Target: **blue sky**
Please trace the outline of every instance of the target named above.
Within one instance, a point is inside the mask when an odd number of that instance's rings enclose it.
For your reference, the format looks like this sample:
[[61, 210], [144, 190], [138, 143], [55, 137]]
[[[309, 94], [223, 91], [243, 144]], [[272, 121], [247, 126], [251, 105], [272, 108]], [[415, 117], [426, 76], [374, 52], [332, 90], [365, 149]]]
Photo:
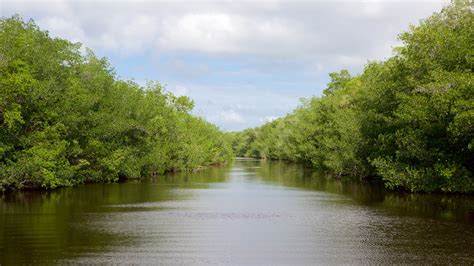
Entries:
[[228, 132], [261, 125], [267, 121], [283, 116], [297, 106], [301, 97], [320, 96], [328, 80], [328, 73], [347, 68], [353, 75], [359, 73], [368, 60], [382, 60], [390, 56], [392, 47], [399, 45], [397, 34], [408, 29], [409, 24], [416, 24], [422, 19], [441, 9], [447, 1], [285, 1], [271, 0], [249, 1], [155, 1], [151, 0], [131, 1], [118, 0], [86, 1], [70, 1], [62, 0], [46, 1], [0, 0], [0, 15], [4, 18], [18, 13], [25, 19], [34, 19], [41, 28], [49, 31], [52, 36], [65, 38], [91, 48], [99, 57], [107, 57], [121, 79], [133, 79], [140, 84], [145, 84], [147, 80], [155, 80], [165, 84], [168, 90], [178, 95], [187, 95], [195, 101], [194, 114], [201, 116]]

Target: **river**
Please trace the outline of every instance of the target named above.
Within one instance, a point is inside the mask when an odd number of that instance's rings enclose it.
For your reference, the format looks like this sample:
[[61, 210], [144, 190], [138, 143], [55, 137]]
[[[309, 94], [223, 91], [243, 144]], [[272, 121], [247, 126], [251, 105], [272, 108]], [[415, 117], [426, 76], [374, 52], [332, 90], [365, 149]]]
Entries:
[[474, 264], [474, 196], [416, 194], [388, 192], [378, 185], [332, 179], [294, 164], [252, 160], [238, 160], [228, 166], [214, 167], [193, 173], [181, 173], [157, 177], [143, 181], [130, 181], [118, 184], [90, 184], [47, 192], [19, 192], [0, 197], [0, 264], [78, 264], [116, 263], [147, 264], [288, 264]]

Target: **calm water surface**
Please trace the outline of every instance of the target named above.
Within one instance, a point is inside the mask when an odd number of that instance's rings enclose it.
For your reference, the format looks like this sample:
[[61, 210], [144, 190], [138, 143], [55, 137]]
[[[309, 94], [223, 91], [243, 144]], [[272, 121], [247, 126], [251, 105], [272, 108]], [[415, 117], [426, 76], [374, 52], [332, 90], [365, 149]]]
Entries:
[[62, 189], [52, 192], [26, 192], [13, 194], [0, 198], [0, 264], [43, 263], [71, 263], [206, 264], [390, 264], [394, 263], [431, 264], [474, 264], [474, 196], [415, 195], [385, 192], [379, 186], [332, 180], [294, 165], [277, 162], [247, 161], [239, 160], [228, 166], [211, 168], [197, 173], [164, 176], [142, 182], [130, 182], [119, 184], [98, 184]]

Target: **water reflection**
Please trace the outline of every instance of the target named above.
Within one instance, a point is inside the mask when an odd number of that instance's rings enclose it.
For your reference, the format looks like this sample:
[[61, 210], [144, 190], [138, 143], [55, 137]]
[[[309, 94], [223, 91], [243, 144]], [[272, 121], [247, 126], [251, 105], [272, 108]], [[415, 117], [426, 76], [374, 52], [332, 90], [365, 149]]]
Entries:
[[416, 194], [386, 191], [381, 184], [374, 184], [333, 178], [323, 173], [312, 171], [295, 164], [271, 161], [255, 161], [246, 163], [245, 171], [255, 172], [258, 180], [287, 187], [292, 187], [341, 194], [349, 197], [359, 204], [372, 207], [378, 209], [382, 209], [388, 212], [396, 213], [396, 215], [422, 217], [440, 220], [463, 222], [469, 224], [474, 224], [474, 197], [462, 195]]
[[379, 185], [333, 179], [321, 173], [316, 173], [297, 165], [278, 162], [244, 160], [225, 167], [215, 167], [192, 173], [179, 173], [151, 178], [142, 182], [132, 181], [120, 184], [98, 184], [62, 189], [51, 192], [24, 192], [7, 195], [0, 199], [0, 264], [40, 263], [44, 264], [57, 263], [96, 263], [227, 264], [368, 264], [410, 263], [417, 264], [474, 264], [474, 200], [472, 196], [409, 194], [387, 192]]
[[[0, 264], [43, 263], [69, 258], [79, 257], [83, 254], [92, 253], [105, 250], [109, 247], [120, 246], [133, 243], [133, 235], [128, 235], [112, 228], [104, 228], [98, 221], [111, 218], [104, 213], [154, 211], [173, 207], [158, 204], [172, 201], [177, 202], [186, 198], [187, 194], [179, 193], [174, 188], [207, 188], [210, 184], [226, 180], [228, 167], [220, 167], [190, 174], [178, 173], [151, 178], [143, 182], [133, 181], [121, 184], [93, 184], [85, 185], [75, 188], [67, 188], [49, 192], [28, 191], [5, 195], [0, 200]], [[129, 217], [135, 219], [138, 217]]]

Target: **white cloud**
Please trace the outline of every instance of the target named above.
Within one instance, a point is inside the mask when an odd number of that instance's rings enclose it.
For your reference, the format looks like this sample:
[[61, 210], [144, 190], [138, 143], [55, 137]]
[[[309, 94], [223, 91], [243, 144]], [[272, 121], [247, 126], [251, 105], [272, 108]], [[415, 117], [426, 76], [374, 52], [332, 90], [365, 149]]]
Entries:
[[227, 14], [187, 14], [182, 16], [165, 19], [163, 23], [163, 31], [160, 37], [160, 43], [163, 48], [173, 50], [197, 50], [205, 52], [232, 52], [237, 51], [238, 47], [234, 42], [240, 32], [238, 23]]
[[170, 90], [174, 95], [179, 97], [180, 96], [187, 96], [189, 94], [189, 90], [184, 86], [177, 85], [173, 87]]
[[257, 126], [267, 121], [265, 120], [283, 116], [298, 105], [300, 96], [298, 92], [287, 91], [278, 93], [267, 89], [258, 89], [252, 86], [244, 87], [225, 87], [203, 86], [189, 84], [184, 85], [178, 85], [188, 87], [188, 96], [195, 101], [196, 107], [193, 113], [202, 117], [226, 130], [241, 130], [250, 127]]
[[242, 115], [237, 112], [233, 110], [228, 110], [230, 111], [222, 111], [220, 114], [221, 119], [226, 122], [237, 123], [243, 123], [244, 121]]
[[1, 15], [8, 16], [18, 13], [23, 16], [36, 18], [41, 26], [50, 30], [52, 34], [80, 41], [95, 49], [110, 50], [126, 55], [140, 53], [147, 49], [154, 50], [157, 54], [169, 51], [184, 51], [217, 54], [225, 53], [246, 54], [276, 58], [290, 58], [300, 61], [309, 60], [313, 63], [318, 60], [323, 64], [330, 64], [332, 57], [375, 59], [386, 56], [386, 42], [396, 44], [396, 34], [407, 28], [409, 23], [414, 23], [440, 9], [444, 2], [388, 2], [376, 1], [364, 2], [342, 1], [304, 1], [300, 2], [282, 1], [246, 1], [237, 3], [230, 1], [96, 1], [45, 1], [3, 1]]
[[[397, 34], [408, 29], [409, 23], [416, 23], [447, 4], [447, 0], [433, 1], [352, 1], [348, 0], [330, 1], [284, 1], [273, 0], [245, 1], [196, 1], [188, 0], [168, 1], [142, 0], [138, 1], [86, 0], [81, 1], [63, 0], [34, 1], [22, 0], [0, 0], [0, 16], [8, 17], [18, 13], [25, 19], [34, 18], [41, 28], [49, 31], [51, 35], [66, 38], [92, 48], [98, 55], [113, 58], [115, 63], [132, 66], [122, 68], [121, 76], [139, 79], [141, 85], [145, 79], [158, 79], [164, 84], [169, 84], [170, 91], [179, 96], [187, 95], [196, 101], [196, 113], [227, 130], [238, 130], [283, 116], [298, 104], [298, 98], [319, 94], [324, 87], [329, 72], [347, 69], [356, 74], [368, 60], [380, 60], [390, 56], [391, 47], [398, 45]], [[153, 65], [143, 63], [151, 57]], [[305, 86], [304, 92], [298, 86]]]
[[71, 21], [70, 21], [63, 17], [55, 16], [48, 16], [50, 17], [45, 17], [37, 21], [38, 24], [42, 26], [42, 28], [46, 29], [51, 32], [54, 32], [54, 35], [60, 36], [69, 40], [73, 42], [80, 42], [87, 39], [86, 35], [82, 28], [78, 25]]
[[262, 118], [262, 122], [267, 123], [267, 122], [271, 122], [279, 118], [276, 116], [266, 116], [266, 118], [265, 116], [263, 120]]

